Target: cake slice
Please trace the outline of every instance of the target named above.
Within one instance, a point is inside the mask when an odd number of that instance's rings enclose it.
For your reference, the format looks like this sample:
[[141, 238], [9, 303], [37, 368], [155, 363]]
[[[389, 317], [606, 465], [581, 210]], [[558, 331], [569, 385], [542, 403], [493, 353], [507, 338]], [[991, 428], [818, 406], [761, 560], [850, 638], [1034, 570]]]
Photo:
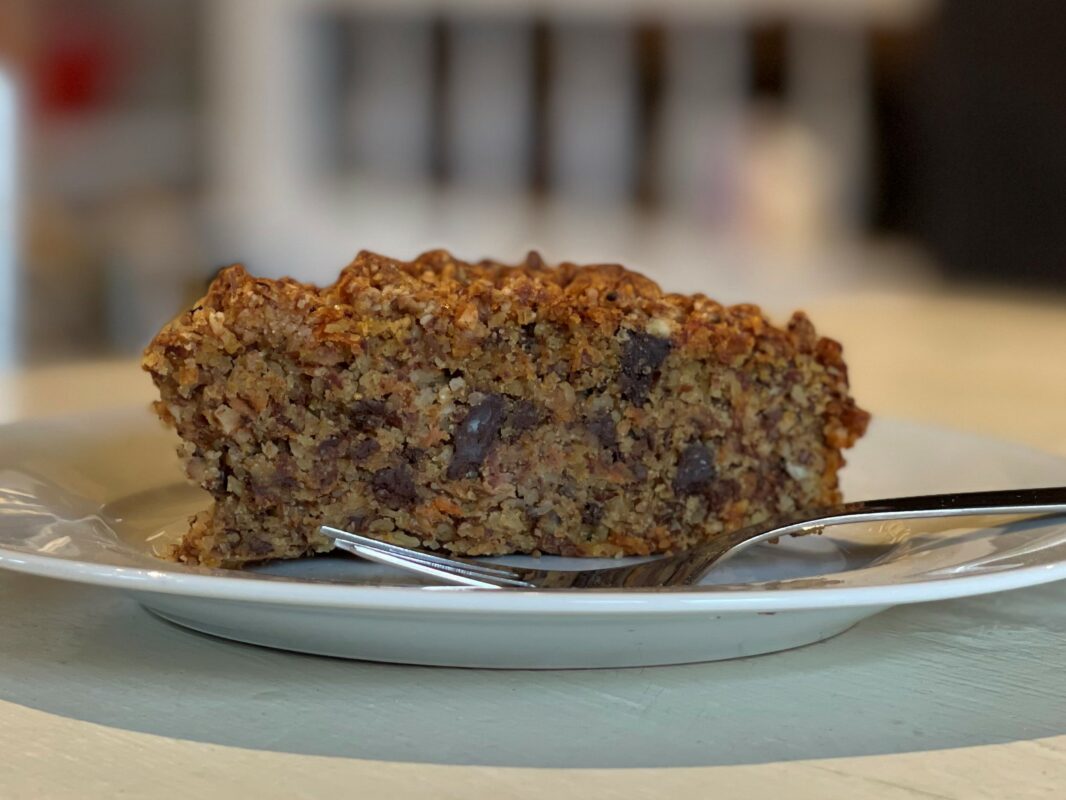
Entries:
[[327, 551], [332, 543], [316, 531], [324, 523], [405, 545], [470, 555], [520, 553], [597, 557], [673, 552], [771, 516], [838, 501], [842, 452], [863, 433], [869, 417], [850, 398], [839, 344], [817, 336], [807, 317], [798, 311], [784, 328], [774, 327], [754, 305], [725, 307], [701, 295], [663, 294], [653, 281], [616, 265], [545, 267], [535, 253], [519, 266], [463, 262], [436, 250], [407, 263], [364, 252], [328, 287], [253, 278], [239, 265], [222, 270], [198, 305], [163, 328], [146, 350], [143, 364], [162, 394], [156, 410], [177, 431], [187, 474], [211, 494], [214, 504], [196, 517], [172, 556], [186, 563], [229, 566]]

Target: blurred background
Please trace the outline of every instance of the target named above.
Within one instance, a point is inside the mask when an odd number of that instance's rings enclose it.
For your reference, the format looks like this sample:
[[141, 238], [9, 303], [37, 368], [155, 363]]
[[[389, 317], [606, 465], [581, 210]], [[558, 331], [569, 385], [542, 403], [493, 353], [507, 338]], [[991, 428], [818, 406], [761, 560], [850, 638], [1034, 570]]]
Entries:
[[1058, 301], [1066, 280], [1066, 15], [1055, 0], [1010, 4], [986, 0], [395, 0], [3, 0], [0, 23], [0, 366], [135, 354], [161, 324], [199, 294], [219, 266], [239, 260], [259, 274], [329, 282], [360, 248], [402, 257], [443, 245], [463, 257], [517, 261], [535, 247], [549, 260], [620, 261], [654, 276], [670, 289], [705, 292], [728, 302], [755, 301], [775, 312], [867, 291], [985, 291]]

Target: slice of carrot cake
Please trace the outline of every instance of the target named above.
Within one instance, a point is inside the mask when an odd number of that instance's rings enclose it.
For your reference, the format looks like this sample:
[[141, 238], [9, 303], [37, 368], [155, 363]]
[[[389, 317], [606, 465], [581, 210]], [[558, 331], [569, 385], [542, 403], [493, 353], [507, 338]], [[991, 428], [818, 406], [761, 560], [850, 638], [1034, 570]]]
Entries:
[[162, 394], [156, 410], [178, 432], [187, 473], [213, 496], [213, 506], [195, 518], [173, 557], [194, 564], [235, 566], [257, 560], [296, 557], [331, 549], [316, 529], [325, 523], [402, 544], [469, 554], [537, 553], [603, 557], [675, 551], [771, 516], [840, 500], [837, 477], [846, 449], [864, 432], [869, 417], [850, 398], [840, 344], [818, 336], [806, 316], [798, 311], [784, 328], [773, 326], [754, 305], [725, 307], [701, 295], [664, 294], [650, 279], [616, 265], [546, 267], [535, 253], [519, 266], [463, 262], [436, 250], [407, 263], [363, 252], [328, 287], [254, 278], [238, 265], [223, 270], [197, 305], [163, 328], [146, 350], [144, 364]]

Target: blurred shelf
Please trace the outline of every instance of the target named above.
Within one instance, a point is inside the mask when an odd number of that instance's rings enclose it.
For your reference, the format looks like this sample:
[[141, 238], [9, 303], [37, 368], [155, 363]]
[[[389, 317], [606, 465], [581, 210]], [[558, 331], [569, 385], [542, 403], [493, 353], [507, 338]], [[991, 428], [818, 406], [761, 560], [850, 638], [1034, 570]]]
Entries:
[[850, 20], [867, 23], [898, 24], [909, 22], [927, 12], [936, 4], [936, 0], [274, 0], [284, 5], [298, 7], [349, 8], [370, 11], [386, 11], [392, 13], [450, 13], [495, 15], [550, 15], [557, 18], [585, 17], [589, 16], [619, 18], [646, 16], [709, 20], [724, 19], [756, 19], [772, 18]]
[[50, 193], [78, 196], [104, 194], [121, 188], [176, 184], [189, 180], [194, 173], [197, 155], [195, 118], [187, 108], [127, 111], [108, 111], [49, 121], [35, 131], [34, 140], [29, 143], [34, 166], [34, 179], [40, 187]]
[[219, 203], [207, 213], [219, 225], [221, 250], [211, 254], [217, 262], [245, 261], [251, 270], [274, 277], [286, 274], [318, 283], [333, 281], [339, 268], [350, 261], [359, 247], [408, 258], [426, 249], [446, 247], [468, 260], [489, 256], [511, 261], [520, 260], [529, 249], [538, 249], [548, 261], [567, 260], [590, 263], [616, 261], [645, 272], [669, 290], [707, 293], [724, 302], [756, 301], [775, 311], [786, 311], [814, 299], [869, 289], [926, 287], [934, 284], [933, 272], [917, 252], [892, 242], [873, 243], [842, 240], [769, 250], [727, 235], [698, 218], [672, 213], [647, 213], [626, 205], [598, 205], [562, 200], [539, 200], [524, 194], [493, 194], [477, 190], [443, 189], [427, 185], [395, 185], [354, 178], [334, 190], [294, 191], [281, 198], [263, 195], [227, 206]]

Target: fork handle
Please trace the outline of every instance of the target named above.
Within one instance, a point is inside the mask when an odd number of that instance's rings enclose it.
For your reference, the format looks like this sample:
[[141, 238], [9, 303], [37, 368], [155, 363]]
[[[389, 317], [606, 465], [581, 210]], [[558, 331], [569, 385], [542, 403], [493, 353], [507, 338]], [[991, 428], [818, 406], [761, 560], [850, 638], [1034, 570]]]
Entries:
[[1030, 489], [989, 491], [932, 495], [861, 501], [843, 504], [833, 515], [851, 518], [856, 515], [874, 521], [881, 519], [947, 517], [980, 514], [1045, 514], [1066, 512], [1066, 486]]
[[1049, 487], [1045, 488], [955, 493], [880, 499], [845, 503], [819, 512], [795, 517], [776, 528], [775, 533], [780, 535], [807, 532], [830, 525], [860, 521], [883, 521], [980, 515], [1034, 515], [1066, 513], [1066, 487]]

